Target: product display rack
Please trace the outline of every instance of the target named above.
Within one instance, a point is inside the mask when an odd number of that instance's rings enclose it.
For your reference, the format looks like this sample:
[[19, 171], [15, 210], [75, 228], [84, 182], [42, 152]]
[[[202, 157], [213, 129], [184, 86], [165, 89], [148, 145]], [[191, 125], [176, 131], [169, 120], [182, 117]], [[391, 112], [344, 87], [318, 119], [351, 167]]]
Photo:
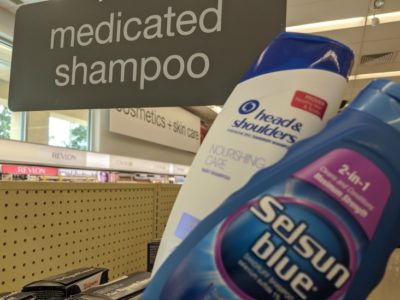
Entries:
[[100, 266], [110, 269], [110, 280], [123, 275], [146, 270], [147, 254], [147, 243], [161, 236], [180, 186], [178, 185], [144, 184], [134, 184], [53, 183], [13, 182], [1, 182], [0, 187], [0, 245], [1, 249], [0, 260], [0, 292], [20, 290], [23, 285], [36, 280], [72, 269], [89, 266]]

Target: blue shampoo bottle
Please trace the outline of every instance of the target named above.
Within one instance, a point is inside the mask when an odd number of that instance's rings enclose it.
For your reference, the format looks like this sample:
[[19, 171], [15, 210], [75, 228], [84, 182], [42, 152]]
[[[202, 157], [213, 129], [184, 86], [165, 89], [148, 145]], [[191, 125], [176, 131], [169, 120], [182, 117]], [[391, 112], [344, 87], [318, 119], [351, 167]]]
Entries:
[[382, 277], [388, 257], [399, 242], [400, 232], [400, 190], [398, 183], [400, 175], [400, 84], [380, 79], [368, 85], [344, 112], [329, 122], [322, 132], [293, 146], [278, 164], [260, 171], [241, 189], [231, 196], [196, 228], [169, 258], [153, 279], [142, 300], [166, 299], [239, 299], [364, 300]]

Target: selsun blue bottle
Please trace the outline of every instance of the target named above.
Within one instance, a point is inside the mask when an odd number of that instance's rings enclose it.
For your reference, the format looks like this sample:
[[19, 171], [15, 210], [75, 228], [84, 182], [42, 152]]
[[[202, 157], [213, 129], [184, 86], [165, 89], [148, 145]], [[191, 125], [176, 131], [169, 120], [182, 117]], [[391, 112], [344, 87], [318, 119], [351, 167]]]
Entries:
[[193, 162], [187, 178], [177, 198], [163, 235], [153, 271], [154, 273], [165, 259], [199, 222], [220, 205], [222, 201], [243, 185], [258, 171], [275, 163], [284, 156], [288, 148], [297, 142], [317, 133], [325, 126], [327, 121], [337, 114], [353, 61], [353, 53], [349, 48], [333, 40], [318, 36], [294, 33], [282, 33], [272, 41], [240, 83], [236, 87], [226, 102], [222, 111], [215, 121]]
[[327, 299], [364, 300], [382, 277], [389, 255], [398, 244], [400, 236], [400, 129], [400, 84], [382, 80], [369, 84], [350, 105], [319, 134], [295, 145], [278, 164], [258, 172], [244, 187], [232, 195], [216, 210], [196, 227], [159, 270], [142, 299], [147, 300], [166, 299], [170, 300], [187, 299], [252, 299], [323, 300]]

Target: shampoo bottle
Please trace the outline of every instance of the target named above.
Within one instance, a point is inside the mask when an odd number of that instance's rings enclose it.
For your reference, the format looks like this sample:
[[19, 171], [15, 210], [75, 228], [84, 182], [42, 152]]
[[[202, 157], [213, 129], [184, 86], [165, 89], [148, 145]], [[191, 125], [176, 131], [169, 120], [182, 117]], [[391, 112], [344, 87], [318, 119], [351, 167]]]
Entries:
[[349, 48], [333, 40], [317, 36], [293, 33], [282, 33], [268, 46], [228, 99], [221, 113], [215, 121], [204, 142], [194, 160], [187, 178], [176, 200], [164, 233], [153, 270], [153, 274], [168, 256], [202, 219], [215, 209], [234, 191], [245, 184], [254, 173], [275, 163], [283, 157], [289, 147], [301, 140], [317, 133], [324, 127], [327, 121], [336, 115], [353, 61], [353, 53]]
[[154, 278], [142, 300], [230, 299], [356, 300], [364, 300], [382, 277], [388, 258], [400, 241], [400, 190], [398, 183], [400, 175], [400, 84], [380, 79], [368, 85], [343, 113], [332, 120], [320, 134], [295, 145], [279, 163], [256, 174], [249, 183], [230, 197], [192, 232], [164, 264]]

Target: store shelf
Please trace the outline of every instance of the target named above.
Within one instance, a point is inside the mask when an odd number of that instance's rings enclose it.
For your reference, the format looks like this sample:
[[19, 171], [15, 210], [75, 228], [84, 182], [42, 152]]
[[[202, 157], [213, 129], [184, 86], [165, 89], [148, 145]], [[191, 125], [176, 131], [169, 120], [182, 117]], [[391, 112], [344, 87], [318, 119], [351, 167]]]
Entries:
[[[146, 270], [147, 242], [160, 236], [167, 218], [180, 186], [152, 184], [121, 184], [59, 183], [1, 182], [0, 187], [0, 291], [18, 290], [27, 283], [71, 269], [86, 266], [102, 266], [110, 269], [110, 278], [116, 278], [125, 274]], [[155, 212], [162, 209], [160, 215]]]
[[21, 164], [39, 166], [48, 166], [58, 168], [68, 168], [81, 169], [128, 172], [141, 172], [153, 174], [176, 175], [186, 176], [189, 170], [189, 166], [142, 159], [132, 157], [128, 157], [99, 153], [76, 150], [37, 144], [8, 140], [0, 139], [0, 155], [2, 163], [13, 164]]
[[166, 226], [167, 222], [175, 201], [177, 197], [179, 190], [175, 185], [158, 185], [157, 195], [157, 201], [155, 204], [155, 215], [154, 217], [155, 221], [154, 225], [155, 239], [161, 239]]

